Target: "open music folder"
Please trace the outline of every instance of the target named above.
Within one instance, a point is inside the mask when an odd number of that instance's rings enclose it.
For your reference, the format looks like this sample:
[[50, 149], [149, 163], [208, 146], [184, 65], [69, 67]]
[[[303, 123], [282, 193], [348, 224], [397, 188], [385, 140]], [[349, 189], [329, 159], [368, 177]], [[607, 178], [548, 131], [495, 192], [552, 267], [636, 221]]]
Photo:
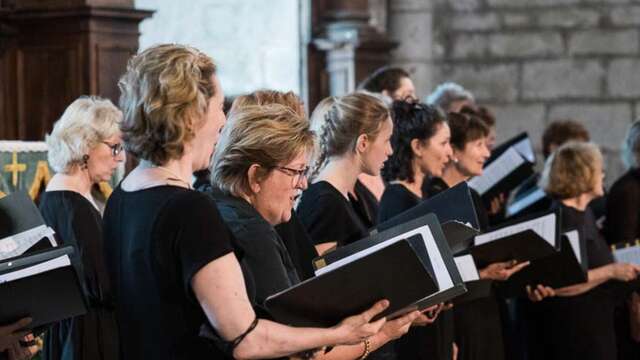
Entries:
[[473, 239], [473, 246], [468, 250], [480, 268], [491, 263], [515, 260], [520, 262], [533, 260], [549, 256], [560, 250], [560, 212], [557, 208], [540, 214], [536, 214], [528, 218], [506, 224], [477, 236]]
[[418, 254], [425, 252], [424, 241], [418, 236], [407, 238], [370, 251], [364, 251], [344, 261], [345, 263], [268, 298], [265, 303], [268, 311], [275, 320], [287, 324], [297, 326], [333, 326], [346, 317], [362, 312], [381, 299], [390, 300], [390, 306], [376, 318], [384, 316], [392, 318], [416, 309], [421, 309], [420, 300], [437, 291], [438, 287], [432, 276], [433, 271], [430, 263], [426, 265]]
[[64, 319], [84, 314], [88, 311], [82, 289], [75, 268], [71, 265], [70, 256], [73, 252], [73, 247], [67, 246], [45, 250], [5, 260], [0, 263], [0, 297], [2, 301], [0, 308], [0, 324], [7, 324], [12, 323], [24, 317], [31, 317], [34, 321], [27, 327], [31, 329], [41, 327]]
[[616, 262], [622, 262], [631, 263], [635, 264], [640, 265], [640, 240], [636, 240], [635, 242], [631, 243], [622, 243], [612, 246], [612, 251]]
[[492, 156], [485, 165], [481, 176], [476, 176], [468, 181], [469, 185], [479, 193], [484, 203], [489, 204], [492, 199], [500, 194], [509, 193], [520, 185], [525, 180], [534, 173], [535, 155], [528, 137], [526, 133], [517, 136], [495, 150]]
[[469, 247], [474, 236], [478, 235], [479, 223], [472, 197], [468, 186], [466, 182], [462, 182], [428, 199], [398, 215], [382, 223], [378, 224], [374, 232], [380, 232], [413, 220], [430, 213], [435, 214], [440, 222], [451, 251], [455, 254]]
[[535, 186], [528, 191], [515, 199], [507, 208], [506, 217], [511, 219], [515, 219], [523, 217], [542, 211], [551, 207], [552, 201], [542, 189], [537, 186]]
[[500, 292], [504, 297], [519, 296], [526, 296], [526, 286], [530, 284], [533, 288], [539, 284], [556, 289], [565, 287], [585, 282], [588, 280], [588, 269], [585, 239], [581, 238], [577, 230], [572, 230], [562, 234], [560, 238], [561, 242], [559, 251], [549, 256], [531, 261], [530, 265], [515, 274], [508, 280], [500, 284]]
[[342, 265], [352, 257], [367, 251], [372, 251], [404, 239], [419, 235], [425, 246], [426, 251], [419, 254], [425, 263], [431, 264], [433, 271], [432, 276], [438, 286], [439, 291], [421, 300], [420, 307], [428, 307], [439, 303], [448, 301], [466, 292], [463, 282], [437, 217], [433, 214], [426, 215], [399, 225], [379, 233], [373, 234], [368, 237], [320, 256], [314, 262], [317, 276]]
[[22, 255], [28, 251], [35, 251], [53, 247], [57, 245], [54, 238], [54, 233], [52, 229], [46, 225], [37, 207], [25, 192], [15, 192], [0, 199], [0, 260]]

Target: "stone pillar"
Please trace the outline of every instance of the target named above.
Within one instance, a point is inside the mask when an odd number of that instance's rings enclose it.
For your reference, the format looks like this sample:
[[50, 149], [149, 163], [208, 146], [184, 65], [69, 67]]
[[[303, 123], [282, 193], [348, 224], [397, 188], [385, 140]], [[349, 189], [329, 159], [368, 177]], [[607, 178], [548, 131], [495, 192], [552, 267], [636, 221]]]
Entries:
[[433, 17], [432, 0], [389, 0], [388, 33], [390, 39], [400, 45], [392, 53], [392, 64], [402, 67], [409, 72], [416, 87], [417, 95], [421, 100], [430, 93], [434, 86], [432, 79], [433, 65], [433, 60], [440, 50], [433, 48]]
[[[324, 71], [326, 75], [326, 86], [324, 93], [320, 93], [320, 98], [330, 95], [342, 95], [355, 90], [356, 85], [375, 69], [388, 64], [390, 60], [390, 51], [395, 45], [387, 36], [369, 23], [370, 17], [368, 0], [329, 0], [323, 2], [323, 6], [316, 6], [315, 10], [321, 13], [314, 16], [319, 22], [316, 27], [317, 31], [312, 41], [316, 51], [320, 51], [324, 56]], [[309, 99], [312, 106], [320, 99]]]

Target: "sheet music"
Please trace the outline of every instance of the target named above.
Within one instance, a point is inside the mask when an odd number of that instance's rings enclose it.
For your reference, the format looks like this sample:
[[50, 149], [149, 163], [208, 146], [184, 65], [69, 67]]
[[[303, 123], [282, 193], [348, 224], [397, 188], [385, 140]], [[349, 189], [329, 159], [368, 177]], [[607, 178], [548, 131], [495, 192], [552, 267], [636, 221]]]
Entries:
[[0, 275], [0, 284], [6, 282], [12, 281], [28, 277], [39, 274], [59, 268], [72, 265], [68, 256], [69, 255], [64, 255], [57, 258], [52, 259], [39, 264], [18, 270]]
[[511, 204], [508, 208], [507, 213], [507, 217], [517, 213], [538, 201], [546, 196], [546, 193], [540, 188], [536, 188], [536, 190], [528, 194], [522, 198], [515, 202]]
[[555, 247], [556, 229], [556, 222], [557, 220], [555, 212], [550, 214], [531, 220], [512, 225], [501, 229], [476, 236], [474, 242], [475, 245], [480, 245], [494, 241], [527, 230], [532, 230], [553, 246]]
[[524, 158], [528, 161], [534, 163], [535, 161], [535, 152], [533, 146], [529, 137], [527, 135], [527, 137], [514, 145], [513, 146], [514, 149]]
[[564, 234], [568, 239], [574, 254], [579, 263], [582, 264], [582, 261], [580, 247], [579, 234], [577, 230], [573, 230], [565, 233]]
[[640, 246], [636, 245], [635, 246], [631, 246], [619, 249], [614, 250], [613, 254], [616, 262], [623, 262], [636, 264], [640, 265]]
[[462, 256], [454, 257], [455, 262], [462, 279], [465, 282], [479, 280], [479, 275], [474, 261], [472, 255], [464, 255]]
[[495, 185], [515, 170], [526, 161], [513, 147], [511, 147], [490, 164], [484, 168], [482, 175], [473, 178], [468, 181], [469, 186], [473, 188], [481, 195], [485, 193]]
[[7, 259], [13, 257], [20, 256], [42, 239], [46, 237], [54, 248], [57, 245], [53, 237], [54, 233], [53, 229], [45, 225], [41, 225], [32, 229], [1, 239], [0, 240], [0, 260]]
[[417, 234], [420, 234], [424, 242], [435, 273], [437, 283], [440, 291], [448, 288], [453, 287], [453, 282], [441, 254], [428, 226], [429, 225], [425, 225], [407, 232], [346, 257], [315, 271], [316, 275], [320, 275], [331, 271], [386, 247], [396, 242], [410, 237]]

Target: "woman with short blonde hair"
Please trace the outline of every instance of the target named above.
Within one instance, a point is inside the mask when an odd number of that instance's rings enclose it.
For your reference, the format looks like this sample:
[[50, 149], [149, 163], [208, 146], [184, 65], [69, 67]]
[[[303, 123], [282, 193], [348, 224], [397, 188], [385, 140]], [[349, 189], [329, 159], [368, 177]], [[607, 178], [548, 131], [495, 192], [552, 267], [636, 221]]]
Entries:
[[614, 311], [617, 302], [629, 295], [623, 283], [635, 279], [640, 272], [640, 266], [632, 264], [615, 262], [610, 249], [601, 234], [596, 224], [595, 218], [588, 205], [595, 198], [603, 195], [603, 165], [602, 156], [597, 146], [591, 143], [577, 142], [569, 142], [559, 147], [546, 161], [540, 185], [556, 201], [562, 213], [560, 218], [562, 231], [578, 230], [581, 245], [586, 247], [587, 258], [583, 259], [589, 268], [586, 282], [554, 290], [556, 298], [548, 299], [538, 320], [549, 325], [546, 331], [540, 334], [542, 343], [547, 344], [543, 350], [545, 359], [565, 359], [570, 358], [591, 359], [616, 358], [617, 350], [614, 321]]
[[121, 102], [125, 117], [122, 128], [126, 147], [141, 159], [140, 164], [123, 180], [110, 197], [105, 214], [105, 229], [107, 262], [115, 287], [121, 346], [121, 359], [147, 359], [258, 358], [286, 356], [305, 350], [346, 343], [358, 343], [367, 337], [376, 334], [385, 321], [370, 322], [373, 316], [387, 308], [388, 302], [382, 300], [364, 313], [348, 318], [331, 329], [307, 328], [293, 328], [258, 318], [252, 307], [239, 263], [233, 251], [232, 237], [211, 198], [191, 189], [191, 177], [194, 171], [206, 168], [209, 164], [214, 147], [226, 119], [222, 110], [224, 97], [212, 60], [205, 54], [189, 46], [168, 44], [151, 47], [132, 58], [120, 83], [122, 93]]

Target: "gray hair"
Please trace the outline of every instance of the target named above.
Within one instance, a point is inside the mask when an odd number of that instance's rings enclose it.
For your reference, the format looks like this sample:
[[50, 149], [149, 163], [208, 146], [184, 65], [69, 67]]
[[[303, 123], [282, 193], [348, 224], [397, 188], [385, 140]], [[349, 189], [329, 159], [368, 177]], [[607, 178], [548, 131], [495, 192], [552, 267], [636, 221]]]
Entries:
[[640, 120], [636, 120], [630, 127], [628, 131], [625, 139], [622, 146], [621, 156], [624, 163], [627, 169], [640, 167]]
[[85, 155], [100, 142], [119, 133], [119, 126], [122, 120], [122, 113], [110, 100], [97, 97], [82, 96], [68, 106], [61, 117], [54, 125], [52, 132], [45, 138], [48, 148], [48, 160], [51, 167], [57, 172], [68, 172], [73, 166], [82, 162]]
[[455, 101], [468, 100], [473, 102], [475, 101], [472, 93], [467, 90], [459, 84], [452, 82], [446, 82], [437, 86], [435, 90], [427, 97], [425, 102], [430, 105], [439, 107], [445, 111], [448, 111], [449, 106]]

